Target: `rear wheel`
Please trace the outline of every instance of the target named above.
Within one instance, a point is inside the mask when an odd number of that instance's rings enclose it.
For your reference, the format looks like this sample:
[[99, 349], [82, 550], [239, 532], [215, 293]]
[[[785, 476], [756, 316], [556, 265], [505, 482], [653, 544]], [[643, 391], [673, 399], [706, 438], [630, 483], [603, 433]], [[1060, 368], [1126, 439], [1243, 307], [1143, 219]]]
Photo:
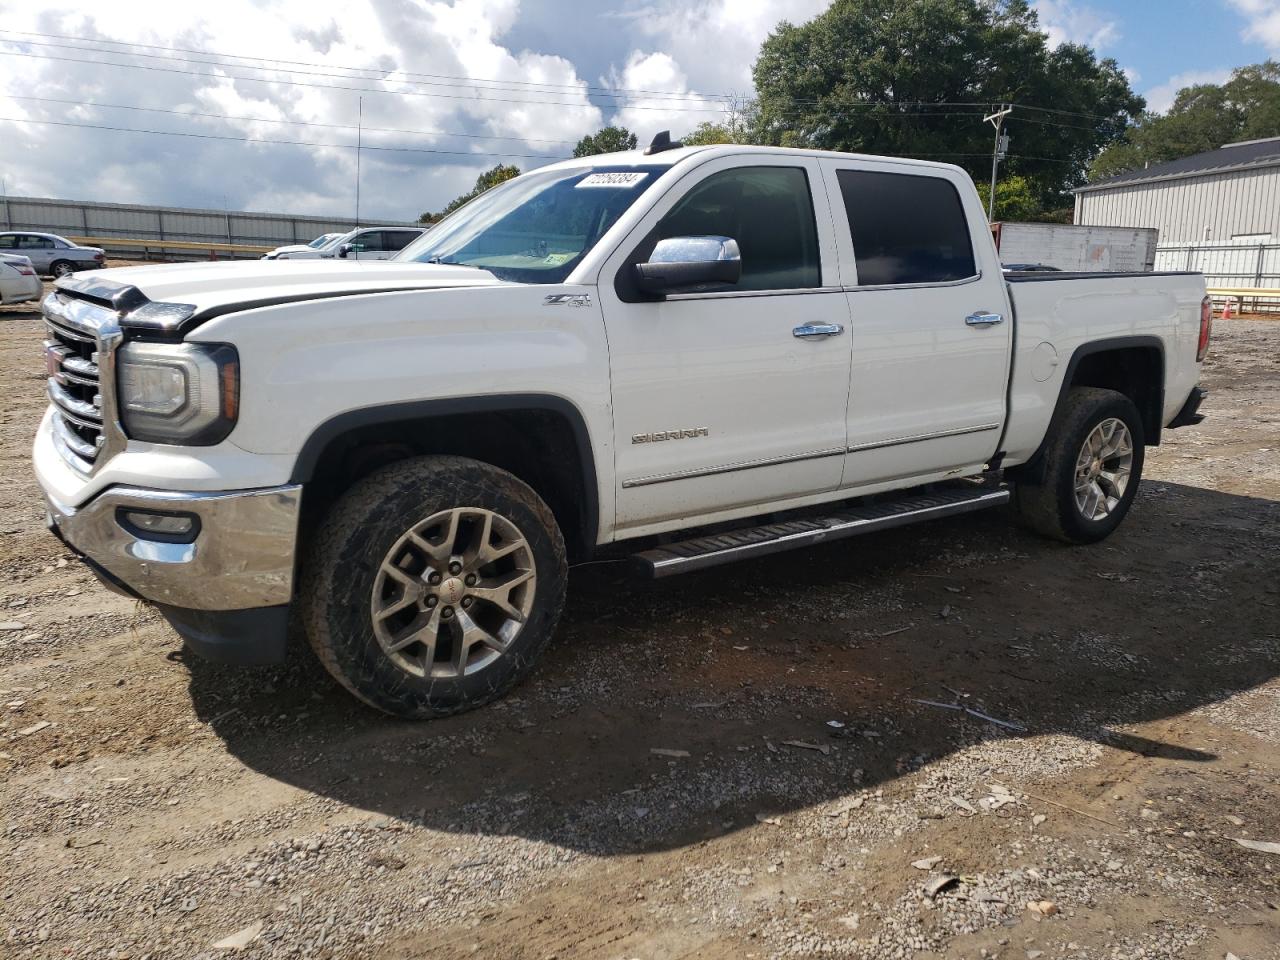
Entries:
[[63, 260], [59, 260], [52, 263], [51, 268], [52, 275], [56, 278], [61, 278], [69, 275], [74, 272], [76, 268], [72, 263]]
[[407, 718], [437, 717], [480, 706], [498, 697], [526, 675], [551, 638], [563, 604], [567, 575], [563, 540], [551, 512], [535, 492], [512, 475], [489, 465], [462, 457], [434, 456], [411, 459], [383, 468], [356, 484], [330, 511], [310, 553], [303, 578], [302, 616], [311, 644], [328, 670], [359, 699], [388, 713]]
[[1117, 392], [1098, 388], [1078, 387], [1070, 389], [1050, 428], [1051, 433], [1045, 453], [1043, 482], [1038, 483], [1020, 482], [1015, 484], [1015, 502], [1022, 520], [1035, 531], [1072, 543], [1093, 543], [1110, 535], [1121, 524], [1137, 492], [1144, 459], [1144, 434], [1140, 414], [1131, 399]]

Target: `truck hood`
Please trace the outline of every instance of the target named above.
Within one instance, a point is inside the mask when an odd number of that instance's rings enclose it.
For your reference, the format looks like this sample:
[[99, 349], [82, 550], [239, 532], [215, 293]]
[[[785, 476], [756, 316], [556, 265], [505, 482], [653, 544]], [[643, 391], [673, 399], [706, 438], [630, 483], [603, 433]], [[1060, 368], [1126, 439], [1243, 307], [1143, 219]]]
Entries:
[[57, 284], [74, 289], [82, 284], [125, 285], [135, 287], [152, 302], [180, 303], [195, 307], [195, 316], [215, 309], [220, 312], [270, 301], [291, 301], [356, 294], [423, 289], [495, 286], [503, 283], [483, 269], [459, 266], [405, 262], [314, 259], [300, 260], [172, 264], [95, 270], [91, 275]]

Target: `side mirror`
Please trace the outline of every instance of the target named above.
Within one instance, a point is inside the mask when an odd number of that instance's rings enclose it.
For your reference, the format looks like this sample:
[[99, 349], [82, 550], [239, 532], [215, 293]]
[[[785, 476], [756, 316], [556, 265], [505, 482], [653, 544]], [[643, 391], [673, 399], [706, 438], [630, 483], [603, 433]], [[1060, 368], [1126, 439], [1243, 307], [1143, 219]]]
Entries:
[[722, 236], [669, 237], [658, 242], [648, 261], [635, 266], [637, 286], [646, 293], [660, 296], [681, 292], [690, 292], [702, 287], [737, 283], [741, 276], [741, 259], [738, 245], [734, 239]]
[[348, 243], [340, 244], [336, 255], [340, 258], [347, 258], [354, 248], [352, 244]]

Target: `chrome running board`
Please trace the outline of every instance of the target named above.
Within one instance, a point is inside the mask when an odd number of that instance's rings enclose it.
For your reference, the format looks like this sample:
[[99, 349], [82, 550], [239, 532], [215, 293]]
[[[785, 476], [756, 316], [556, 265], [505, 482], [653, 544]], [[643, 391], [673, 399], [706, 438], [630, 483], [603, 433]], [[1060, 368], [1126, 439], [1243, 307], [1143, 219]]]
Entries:
[[800, 518], [666, 544], [634, 554], [632, 558], [650, 577], [659, 578], [741, 560], [759, 557], [791, 549], [1002, 505], [1011, 499], [1011, 490], [970, 487], [940, 490], [846, 509], [831, 514]]

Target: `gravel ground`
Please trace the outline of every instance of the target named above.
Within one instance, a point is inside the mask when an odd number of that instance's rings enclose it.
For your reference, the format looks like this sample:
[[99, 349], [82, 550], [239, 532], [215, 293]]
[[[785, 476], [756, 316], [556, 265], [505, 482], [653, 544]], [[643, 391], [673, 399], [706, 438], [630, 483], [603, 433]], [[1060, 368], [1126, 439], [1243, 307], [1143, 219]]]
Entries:
[[[1121, 532], [1095, 548], [1067, 548], [1027, 535], [997, 510], [654, 583], [629, 580], [607, 565], [575, 570], [562, 632], [533, 680], [490, 709], [426, 725], [390, 721], [355, 704], [301, 651], [282, 669], [230, 670], [194, 660], [155, 614], [106, 592], [44, 529], [27, 450], [43, 404], [39, 319], [27, 308], [0, 308], [0, 785], [0, 957], [302, 957], [665, 960], [669, 958], [1026, 958], [1280, 958], [1280, 857], [1235, 841], [1280, 841], [1280, 322], [1219, 321], [1207, 374], [1209, 419], [1150, 452], [1141, 495]], [[916, 700], [960, 704], [1001, 723]]]

